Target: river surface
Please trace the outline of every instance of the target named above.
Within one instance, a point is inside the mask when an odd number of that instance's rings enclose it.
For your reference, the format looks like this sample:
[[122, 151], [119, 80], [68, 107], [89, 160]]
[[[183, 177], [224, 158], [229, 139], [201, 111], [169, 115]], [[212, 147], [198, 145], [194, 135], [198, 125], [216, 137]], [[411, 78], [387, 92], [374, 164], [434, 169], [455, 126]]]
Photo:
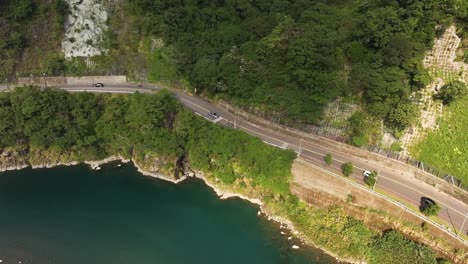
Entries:
[[[110, 165], [99, 171], [92, 171], [83, 165], [78, 166], [36, 170], [28, 169], [0, 173], [0, 258], [2, 264], [18, 263], [27, 264], [95, 264], [144, 264], [148, 263], [169, 264], [243, 264], [336, 263], [334, 259], [317, 249], [304, 246], [295, 238], [288, 240], [289, 234], [282, 235], [278, 224], [257, 215], [258, 207], [240, 199], [220, 200], [212, 190], [199, 180], [188, 180], [177, 185], [142, 175], [131, 165]], [[295, 244], [301, 246], [298, 250], [290, 248]]]

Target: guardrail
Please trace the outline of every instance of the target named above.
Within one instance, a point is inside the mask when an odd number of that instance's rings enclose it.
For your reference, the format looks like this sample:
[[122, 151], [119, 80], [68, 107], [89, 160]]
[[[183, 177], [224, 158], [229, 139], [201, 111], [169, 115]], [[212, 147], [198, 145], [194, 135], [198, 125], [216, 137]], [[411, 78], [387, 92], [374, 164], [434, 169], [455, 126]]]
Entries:
[[[345, 144], [343, 137], [334, 135], [329, 133], [329, 129], [322, 129], [317, 126], [307, 126], [308, 130], [303, 127], [291, 126], [292, 125], [285, 126], [268, 119], [263, 118], [269, 118], [263, 115], [260, 117], [255, 114], [253, 114], [246, 110], [229, 104], [229, 103], [222, 101], [215, 102], [211, 100], [209, 101], [221, 107], [234, 114], [239, 115], [240, 112], [244, 119], [253, 122], [266, 122], [273, 127], [284, 130], [289, 133], [299, 134], [305, 137], [310, 136], [305, 133], [311, 133], [311, 134], [327, 138]], [[459, 179], [433, 166], [424, 163], [411, 157], [402, 155], [400, 153], [382, 149], [382, 148], [375, 146], [369, 146], [365, 148], [362, 148], [374, 153], [383, 157], [390, 158], [397, 161], [414, 167], [447, 183], [463, 191], [468, 192], [468, 186], [464, 185]], [[185, 88], [174, 88], [169, 86], [164, 88], [175, 91], [176, 92], [187, 91]], [[0, 86], [0, 90], [5, 90], [5, 87]], [[10, 86], [15, 84], [9, 84]]]
[[336, 178], [338, 178], [369, 193], [376, 195], [392, 203], [393, 204], [398, 206], [403, 209], [407, 212], [417, 217], [422, 220], [427, 222], [438, 228], [449, 235], [463, 243], [463, 244], [468, 245], [468, 241], [461, 237], [456, 233], [452, 231], [447, 227], [436, 222], [431, 219], [416, 212], [402, 203], [387, 196], [378, 192], [369, 189], [364, 186], [346, 178], [337, 174], [324, 169], [306, 160], [299, 157], [298, 160], [305, 162], [309, 165], [315, 168]]
[[[298, 160], [302, 161], [306, 163], [310, 166], [315, 168], [336, 178], [338, 178], [369, 193], [376, 195], [399, 207], [403, 209], [407, 212], [417, 217], [422, 220], [431, 224], [466, 245], [468, 245], [468, 241], [461, 237], [456, 233], [452, 231], [445, 226], [436, 222], [429, 218], [423, 215], [416, 212], [404, 204], [383, 194], [370, 189], [360, 184], [346, 178], [333, 172], [324, 169], [300, 157], [300, 153], [296, 151], [298, 154]], [[280, 148], [284, 149], [284, 147], [267, 141], [263, 141], [267, 144]]]
[[465, 191], [468, 191], [468, 186], [464, 185], [460, 180], [446, 172], [440, 169], [408, 156], [395, 151], [385, 150], [377, 146], [369, 146], [364, 149], [372, 152], [384, 157], [390, 158], [414, 167], [418, 169], [434, 176], [443, 180], [448, 183]]
[[[371, 190], [353, 181], [347, 179], [335, 173], [331, 172], [319, 167], [308, 161], [304, 159], [299, 160], [306, 162], [311, 166], [323, 172], [338, 178], [342, 179], [342, 180], [370, 193], [372, 193], [383, 198], [392, 203], [400, 207], [406, 211], [419, 218], [422, 220], [427, 222], [438, 228], [466, 245], [468, 244], [468, 241], [459, 236], [454, 232], [453, 232], [446, 227], [422, 215], [415, 212], [411, 209], [402, 203], [389, 197], [377, 192]], [[270, 142], [264, 141], [268, 144], [280, 148], [284, 149], [284, 146], [280, 146]], [[203, 116], [206, 119], [210, 120]], [[229, 121], [228, 124], [229, 127]]]
[[[255, 122], [270, 126], [274, 129], [278, 129], [294, 134], [299, 135], [303, 137], [307, 137], [311, 134], [315, 136], [319, 136], [351, 146], [345, 142], [343, 137], [332, 134], [330, 134], [328, 129], [321, 129], [320, 127], [311, 125], [306, 127], [287, 125], [280, 124], [271, 119], [267, 119], [268, 117], [259, 116], [244, 109], [230, 104], [221, 100], [215, 103], [220, 107], [251, 122]], [[433, 166], [424, 163], [411, 157], [393, 151], [385, 150], [376, 146], [369, 146], [363, 149], [383, 157], [389, 158], [405, 164], [410, 165], [430, 175], [434, 176], [463, 191], [468, 191], [468, 186], [464, 185], [460, 180], [445, 172]]]

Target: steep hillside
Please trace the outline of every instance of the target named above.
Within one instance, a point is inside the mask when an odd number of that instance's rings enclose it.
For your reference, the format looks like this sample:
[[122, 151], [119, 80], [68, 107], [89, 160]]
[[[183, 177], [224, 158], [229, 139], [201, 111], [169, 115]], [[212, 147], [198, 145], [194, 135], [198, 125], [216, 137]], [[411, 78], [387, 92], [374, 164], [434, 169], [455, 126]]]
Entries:
[[40, 75], [44, 72], [51, 72], [55, 66], [54, 63], [56, 57], [60, 56], [61, 52], [61, 42], [63, 38], [63, 27], [66, 16], [68, 13], [68, 4], [63, 0], [8, 0], [1, 3], [0, 8], [0, 80], [4, 81], [7, 78], [12, 81], [18, 75], [28, 76], [31, 74]]
[[[339, 96], [362, 95], [362, 100], [370, 114], [384, 120], [388, 126], [400, 130], [412, 123], [415, 110], [411, 105], [410, 93], [427, 84], [429, 76], [422, 66], [424, 51], [431, 46], [436, 33], [435, 26], [451, 22], [456, 10], [452, 1], [371, 1], [364, 4], [354, 1], [300, 1], [276, 1], [266, 4], [260, 1], [236, 1], [225, 3], [214, 1], [193, 2], [183, 5], [170, 1], [140, 1], [128, 2], [120, 7], [124, 10], [126, 26], [122, 26], [122, 21], [113, 21], [115, 32], [132, 34], [133, 44], [138, 39], [142, 40], [134, 50], [145, 50], [145, 39], [162, 39], [166, 46], [160, 51], [164, 60], [175, 63], [181, 76], [189, 81], [200, 92], [225, 98], [240, 105], [251, 106], [282, 116], [283, 122], [297, 122], [316, 123], [321, 119], [323, 110], [327, 103]], [[150, 71], [152, 65], [148, 63], [145, 70]], [[150, 50], [158, 49], [152, 44]], [[123, 18], [115, 15], [114, 19]]]
[[[4, 2], [0, 18], [3, 25], [0, 30], [1, 69], [0, 78], [44, 74], [50, 75], [125, 74], [134, 80], [161, 82], [187, 86], [195, 92], [217, 98], [221, 98], [239, 106], [252, 109], [279, 122], [297, 126], [320, 124], [329, 119], [335, 122], [350, 143], [358, 146], [380, 144], [384, 126], [389, 134], [399, 137], [406, 128], [417, 123], [418, 109], [412, 94], [429, 84], [432, 78], [422, 64], [425, 52], [432, 47], [436, 35], [443, 33], [446, 27], [455, 21], [465, 29], [467, 6], [464, 1], [456, 0], [402, 1], [392, 0], [354, 1], [257, 1], [178, 1], [158, 0], [108, 1], [86, 0], [21, 0]], [[347, 120], [324, 116], [333, 106], [330, 102], [352, 102], [351, 108], [358, 111], [343, 115]], [[459, 57], [464, 57], [463, 45]]]
[[[411, 136], [414, 137], [410, 146], [411, 154], [421, 160], [444, 170], [448, 174], [456, 176], [464, 185], [468, 185], [468, 135], [466, 131], [468, 127], [468, 120], [467, 116], [468, 102], [468, 64], [463, 61], [458, 61], [456, 52], [464, 40], [458, 37], [454, 26], [450, 26], [441, 37], [437, 39], [433, 49], [429, 52], [424, 64], [430, 69], [431, 73], [435, 78], [435, 82], [427, 87], [422, 95], [424, 102], [422, 112], [421, 125], [415, 128]], [[468, 37], [461, 27], [458, 36]]]

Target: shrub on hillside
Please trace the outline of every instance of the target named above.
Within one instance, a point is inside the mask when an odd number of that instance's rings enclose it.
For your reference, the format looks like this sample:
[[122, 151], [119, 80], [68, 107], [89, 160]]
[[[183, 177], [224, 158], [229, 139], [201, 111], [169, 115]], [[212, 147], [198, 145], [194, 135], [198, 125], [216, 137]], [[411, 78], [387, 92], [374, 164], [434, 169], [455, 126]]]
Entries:
[[443, 86], [438, 94], [434, 95], [434, 99], [440, 100], [442, 101], [444, 105], [448, 105], [452, 103], [454, 101], [465, 96], [467, 93], [467, 86], [466, 84], [462, 82], [457, 80], [458, 81], [453, 81]]
[[352, 174], [353, 170], [353, 166], [351, 162], [343, 163], [341, 167], [343, 175], [347, 177]]

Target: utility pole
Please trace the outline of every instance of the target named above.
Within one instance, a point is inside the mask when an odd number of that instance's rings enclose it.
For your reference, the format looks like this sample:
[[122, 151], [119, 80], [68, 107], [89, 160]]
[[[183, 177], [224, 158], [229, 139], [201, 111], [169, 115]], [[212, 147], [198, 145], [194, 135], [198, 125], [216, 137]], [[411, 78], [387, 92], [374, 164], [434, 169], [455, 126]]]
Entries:
[[7, 87], [7, 90], [9, 90], [9, 87], [8, 78], [5, 78], [6, 83]]
[[465, 218], [461, 227], [457, 235], [459, 238], [461, 231], [462, 233], [463, 228], [468, 216], [468, 212], [466, 215], [465, 213]]
[[44, 82], [45, 86], [45, 88], [47, 88], [47, 84], [45, 75], [47, 74], [45, 73], [43, 73]]
[[300, 142], [299, 151], [299, 157], [301, 155], [302, 147], [302, 138], [300, 138]]

